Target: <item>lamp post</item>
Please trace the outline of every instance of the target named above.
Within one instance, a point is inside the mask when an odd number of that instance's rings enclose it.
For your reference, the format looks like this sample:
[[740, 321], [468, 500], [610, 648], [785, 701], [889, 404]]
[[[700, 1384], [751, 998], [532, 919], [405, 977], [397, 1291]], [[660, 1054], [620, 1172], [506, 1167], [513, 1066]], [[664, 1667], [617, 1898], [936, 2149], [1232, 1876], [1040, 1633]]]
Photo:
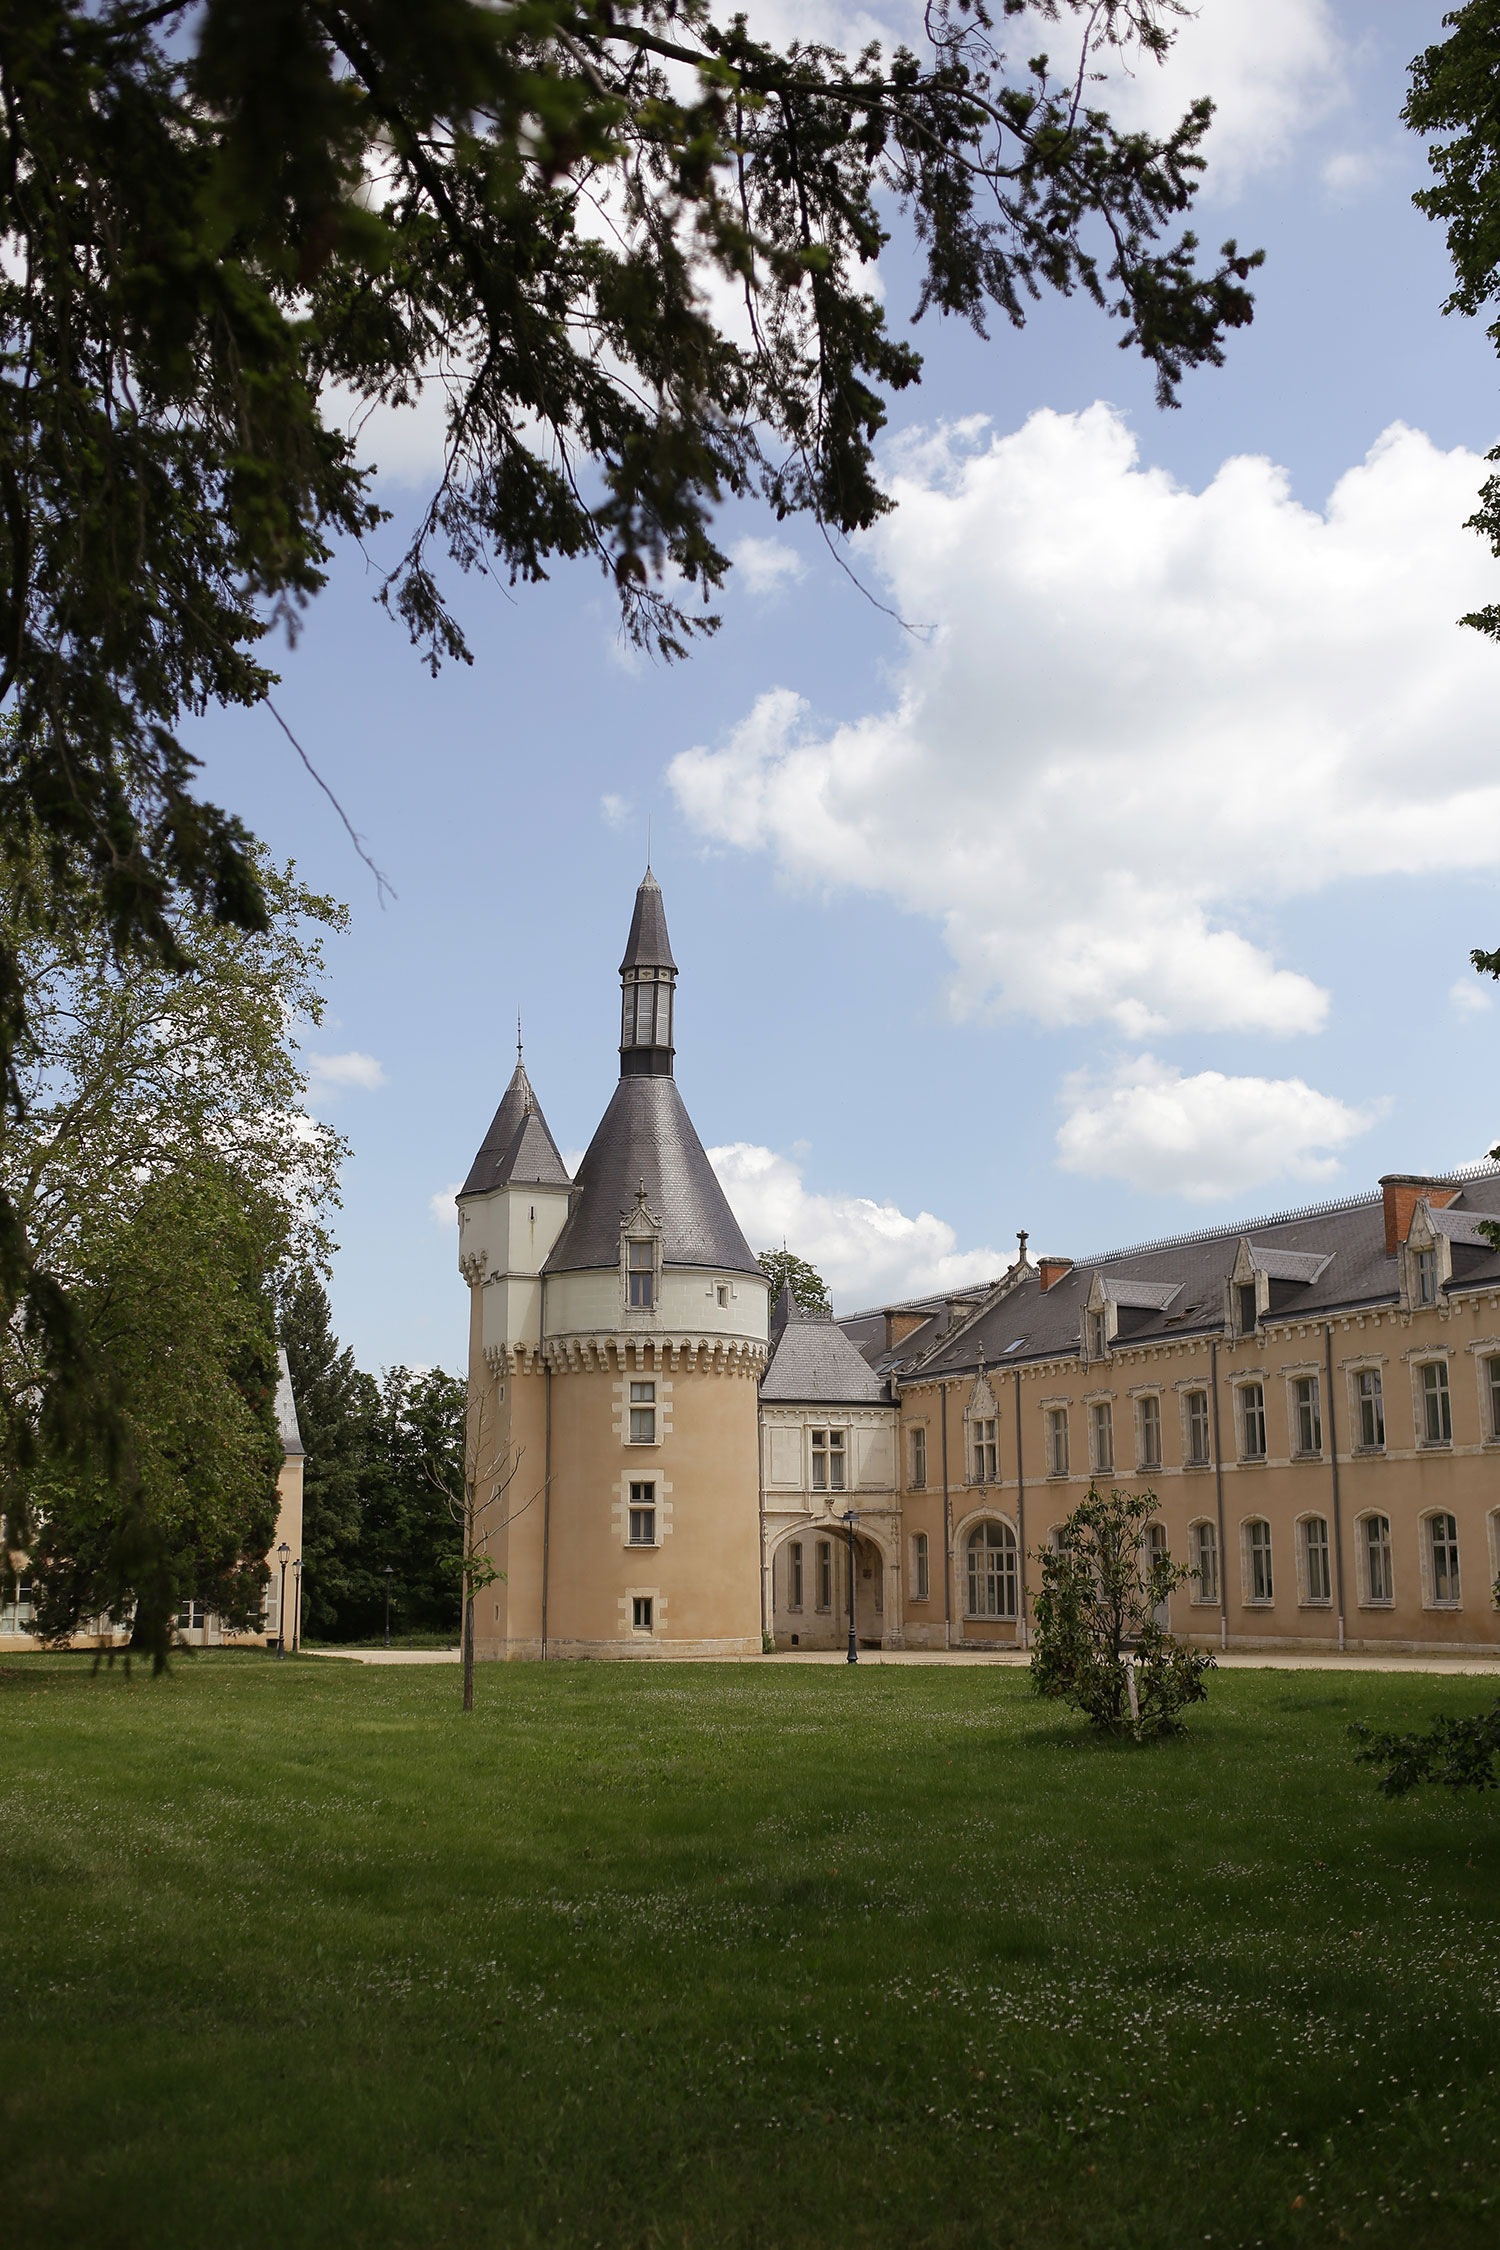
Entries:
[[284, 1540], [277, 1549], [280, 1566], [280, 1585], [278, 1611], [278, 1632], [277, 1649], [278, 1661], [285, 1659], [285, 1578], [291, 1550]]
[[852, 1665], [858, 1662], [855, 1615], [856, 1589], [856, 1551], [854, 1526], [857, 1519], [854, 1510], [846, 1510], [842, 1519], [846, 1528], [848, 1547], [849, 1571], [849, 1618], [847, 1663]]
[[393, 1574], [393, 1566], [388, 1564], [384, 1566], [385, 1590], [385, 1624], [384, 1643], [386, 1650], [391, 1647], [390, 1628], [390, 1609]]
[[300, 1582], [303, 1565], [299, 1555], [293, 1563], [294, 1581], [294, 1605], [292, 1647], [293, 1653], [297, 1653], [299, 1647], [300, 1631]]

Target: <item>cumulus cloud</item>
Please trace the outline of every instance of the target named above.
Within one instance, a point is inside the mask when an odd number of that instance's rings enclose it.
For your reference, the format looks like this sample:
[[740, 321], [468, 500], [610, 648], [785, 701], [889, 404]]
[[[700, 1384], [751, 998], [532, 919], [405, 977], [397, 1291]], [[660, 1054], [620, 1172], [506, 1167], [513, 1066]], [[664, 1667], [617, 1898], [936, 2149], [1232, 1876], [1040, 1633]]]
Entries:
[[891, 487], [900, 507], [867, 538], [866, 551], [902, 615], [931, 629], [909, 645], [891, 703], [840, 725], [820, 725], [792, 691], [765, 693], [723, 744], [684, 751], [668, 770], [681, 810], [707, 841], [771, 854], [794, 886], [858, 888], [939, 920], [954, 962], [957, 1011], [992, 1004], [1054, 1025], [1106, 1021], [1135, 1041], [1176, 1029], [1315, 1032], [1328, 996], [1266, 945], [1265, 909], [1349, 878], [1493, 866], [1500, 857], [1494, 650], [1454, 620], [1493, 594], [1493, 566], [1463, 525], [1483, 470], [1477, 457], [1396, 425], [1339, 481], [1322, 512], [1294, 501], [1285, 474], [1265, 458], [1231, 458], [1200, 493], [1141, 463], [1124, 418], [1101, 403], [1075, 416], [1042, 411], [1006, 437], [973, 420], [893, 447]]
[[1493, 991], [1479, 981], [1476, 975], [1456, 979], [1449, 991], [1450, 1004], [1459, 1015], [1476, 1015], [1488, 1012], [1493, 1004]]
[[910, 1216], [893, 1204], [853, 1195], [820, 1193], [806, 1188], [801, 1167], [787, 1155], [743, 1141], [706, 1151], [742, 1230], [756, 1251], [786, 1244], [820, 1270], [839, 1305], [846, 1307], [967, 1286], [999, 1276], [1011, 1260], [990, 1249], [959, 1251], [954, 1227], [927, 1211]]
[[428, 1202], [429, 1212], [433, 1222], [446, 1229], [452, 1226], [456, 1219], [456, 1198], [463, 1183], [456, 1181], [429, 1196]]
[[1216, 1202], [1279, 1178], [1322, 1184], [1335, 1178], [1340, 1168], [1336, 1152], [1371, 1126], [1384, 1105], [1359, 1110], [1294, 1078], [1233, 1077], [1211, 1070], [1188, 1076], [1146, 1053], [1122, 1062], [1103, 1084], [1080, 1075], [1067, 1083], [1064, 1096], [1072, 1106], [1056, 1137], [1062, 1168], [1093, 1177], [1119, 1180], [1138, 1190]]
[[340, 1054], [308, 1056], [307, 1077], [309, 1094], [314, 1098], [323, 1098], [349, 1090], [374, 1091], [388, 1083], [382, 1066], [376, 1058], [357, 1050]]
[[765, 596], [780, 592], [786, 585], [800, 581], [806, 574], [806, 567], [801, 558], [791, 546], [777, 539], [746, 536], [729, 550], [732, 563], [741, 583], [754, 595]]
[[599, 802], [601, 815], [608, 826], [617, 832], [622, 831], [627, 827], [633, 815], [633, 807], [624, 797], [613, 793], [602, 794]]

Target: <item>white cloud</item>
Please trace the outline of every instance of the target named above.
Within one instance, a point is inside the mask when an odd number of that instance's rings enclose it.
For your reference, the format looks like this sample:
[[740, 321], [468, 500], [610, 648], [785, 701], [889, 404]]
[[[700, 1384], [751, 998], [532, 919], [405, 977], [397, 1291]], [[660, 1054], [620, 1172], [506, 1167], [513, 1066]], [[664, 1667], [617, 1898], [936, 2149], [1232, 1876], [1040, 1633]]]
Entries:
[[900, 614], [932, 629], [909, 644], [891, 704], [841, 725], [820, 724], [791, 691], [765, 693], [722, 747], [683, 752], [668, 769], [681, 809], [706, 840], [774, 855], [786, 880], [816, 892], [848, 885], [939, 920], [956, 967], [954, 1006], [996, 1005], [1053, 1024], [1104, 1020], [1136, 1040], [1176, 1028], [1307, 1033], [1323, 1024], [1328, 997], [1301, 971], [1278, 965], [1267, 942], [1266, 909], [1348, 878], [1491, 867], [1500, 859], [1495, 650], [1454, 620], [1494, 594], [1494, 567], [1464, 524], [1484, 465], [1396, 425], [1340, 480], [1321, 514], [1293, 500], [1285, 474], [1264, 458], [1231, 458], [1198, 494], [1141, 465], [1124, 419], [1102, 403], [1071, 417], [1044, 410], [1004, 438], [975, 421], [893, 447], [891, 489], [901, 505], [864, 543]]
[[777, 539], [746, 536], [728, 550], [737, 576], [754, 596], [767, 596], [780, 592], [784, 586], [801, 580], [806, 574], [806, 565], [791, 546]]
[[1141, 1191], [1182, 1195], [1195, 1200], [1222, 1200], [1279, 1178], [1323, 1184], [1339, 1174], [1337, 1151], [1370, 1127], [1384, 1105], [1358, 1110], [1293, 1078], [1230, 1077], [1212, 1070], [1188, 1077], [1146, 1053], [1123, 1062], [1103, 1085], [1080, 1076], [1068, 1082], [1064, 1097], [1073, 1104], [1056, 1137], [1062, 1168], [1096, 1178], [1118, 1179]]
[[602, 817], [610, 828], [618, 832], [626, 828], [633, 816], [633, 808], [628, 800], [616, 794], [606, 793], [600, 797], [600, 809]]
[[840, 1305], [848, 1307], [965, 1286], [996, 1278], [1011, 1260], [990, 1249], [958, 1251], [955, 1229], [926, 1210], [910, 1217], [895, 1205], [853, 1195], [817, 1193], [805, 1187], [801, 1168], [787, 1156], [755, 1144], [737, 1143], [708, 1149], [708, 1156], [747, 1239], [756, 1251], [786, 1244], [820, 1271]]
[[313, 1098], [324, 1098], [350, 1089], [373, 1091], [387, 1084], [383, 1067], [376, 1058], [358, 1051], [350, 1051], [342, 1054], [309, 1056], [307, 1060], [308, 1091]]
[[429, 1197], [429, 1213], [434, 1222], [446, 1229], [452, 1226], [456, 1219], [456, 1198], [462, 1185], [461, 1181], [454, 1181], [441, 1190], [434, 1193]]
[[1480, 982], [1476, 975], [1456, 979], [1449, 991], [1450, 1004], [1460, 1015], [1476, 1015], [1486, 1013], [1493, 1007], [1493, 991]]

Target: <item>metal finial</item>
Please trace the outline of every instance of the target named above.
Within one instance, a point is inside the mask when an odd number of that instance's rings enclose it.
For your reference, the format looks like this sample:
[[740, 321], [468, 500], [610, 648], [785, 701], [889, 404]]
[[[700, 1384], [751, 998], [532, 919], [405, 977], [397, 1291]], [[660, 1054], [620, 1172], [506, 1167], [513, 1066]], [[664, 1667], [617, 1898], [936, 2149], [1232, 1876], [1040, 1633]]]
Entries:
[[521, 1014], [518, 1008], [517, 1023], [517, 1051], [518, 1065], [522, 1060], [522, 1025]]
[[647, 873], [651, 873], [652, 822], [652, 816], [648, 811], [648, 846]]

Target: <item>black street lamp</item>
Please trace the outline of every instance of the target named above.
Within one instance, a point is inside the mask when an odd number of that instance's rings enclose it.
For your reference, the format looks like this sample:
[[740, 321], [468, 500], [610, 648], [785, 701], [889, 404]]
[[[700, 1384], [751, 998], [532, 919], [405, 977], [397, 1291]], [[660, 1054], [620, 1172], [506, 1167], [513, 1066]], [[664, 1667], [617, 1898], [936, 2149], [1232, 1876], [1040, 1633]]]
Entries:
[[278, 1661], [285, 1659], [285, 1581], [287, 1566], [291, 1552], [288, 1544], [284, 1541], [278, 1547], [277, 1552], [280, 1563], [280, 1586], [278, 1612], [278, 1632], [277, 1649]]
[[388, 1564], [384, 1566], [385, 1590], [385, 1624], [384, 1643], [386, 1650], [391, 1647], [390, 1626], [390, 1608], [393, 1573], [393, 1566]]
[[302, 1561], [299, 1555], [293, 1563], [294, 1579], [294, 1604], [292, 1650], [296, 1654], [299, 1646], [300, 1626], [300, 1584], [302, 1568]]
[[849, 1618], [847, 1662], [852, 1665], [858, 1662], [855, 1615], [856, 1587], [856, 1551], [854, 1526], [857, 1519], [854, 1511], [846, 1510], [842, 1520], [846, 1528], [848, 1544], [849, 1570]]

